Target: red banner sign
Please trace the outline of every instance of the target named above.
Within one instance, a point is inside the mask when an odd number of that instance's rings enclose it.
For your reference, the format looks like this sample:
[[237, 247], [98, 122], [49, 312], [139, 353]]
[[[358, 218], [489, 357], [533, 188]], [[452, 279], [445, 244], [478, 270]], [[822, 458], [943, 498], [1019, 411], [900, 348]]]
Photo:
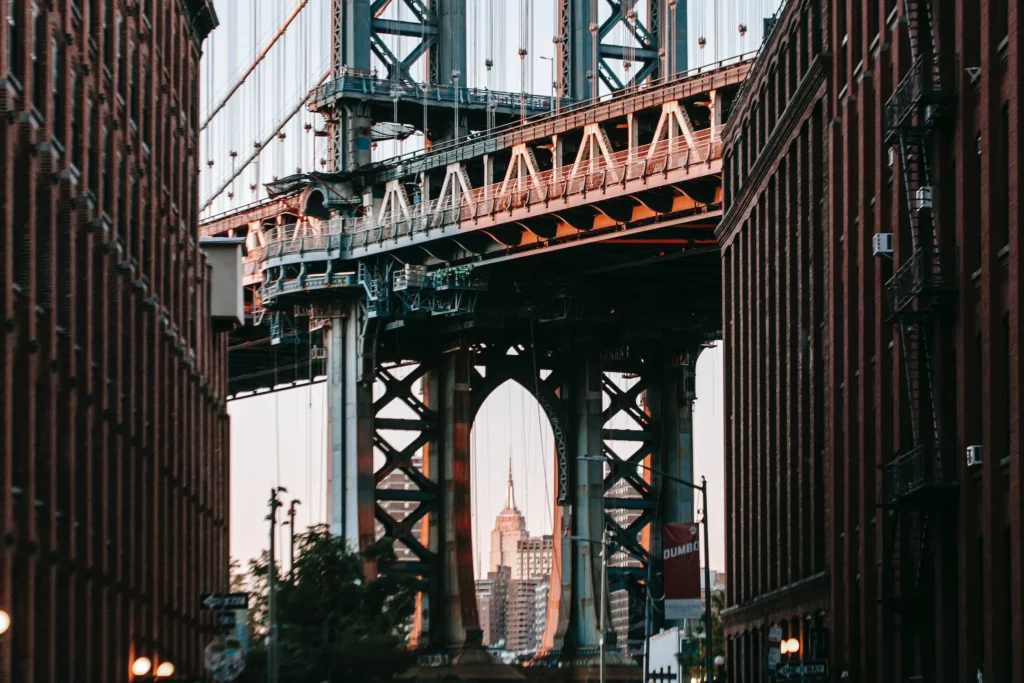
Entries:
[[663, 569], [665, 601], [665, 617], [670, 620], [700, 618], [702, 614], [700, 575], [700, 547], [697, 524], [691, 523], [672, 523], [663, 525]]

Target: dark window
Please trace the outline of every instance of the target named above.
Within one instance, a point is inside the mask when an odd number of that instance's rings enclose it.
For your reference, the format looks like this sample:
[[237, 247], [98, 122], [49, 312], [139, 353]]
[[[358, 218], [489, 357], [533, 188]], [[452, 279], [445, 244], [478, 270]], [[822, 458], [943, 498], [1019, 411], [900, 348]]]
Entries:
[[133, 42], [130, 42], [128, 50], [127, 81], [127, 91], [126, 95], [129, 103], [129, 116], [131, 120], [137, 121], [137, 108], [138, 94], [135, 90], [134, 86], [135, 64], [135, 47]]
[[83, 143], [81, 133], [84, 106], [80, 79], [76, 71], [72, 71], [70, 78], [71, 106], [71, 129], [69, 143], [71, 147], [72, 162], [78, 169], [82, 169], [81, 158]]
[[52, 82], [51, 86], [52, 94], [52, 102], [53, 130], [58, 139], [63, 139], [65, 134], [64, 127], [65, 120], [64, 115], [65, 102], [61, 90], [63, 78], [63, 53], [57, 38], [52, 38]]
[[[94, 111], [91, 121], [91, 127], [92, 133], [88, 157], [89, 161], [88, 166], [88, 186], [94, 200], [98, 200], [99, 194], [99, 179], [100, 175], [99, 156], [97, 152], [100, 148], [101, 144], [102, 135], [100, 123], [98, 117]], [[91, 103], [89, 109], [94, 110]]]
[[37, 6], [33, 4], [32, 11], [31, 62], [32, 68], [33, 90], [32, 95], [33, 105], [41, 114], [45, 107], [44, 85], [45, 81], [44, 64], [44, 49], [45, 31], [43, 14]]
[[976, 415], [976, 437], [975, 444], [984, 444], [984, 416], [985, 412], [984, 397], [984, 356], [983, 339], [981, 333], [978, 333], [976, 340], [976, 382], [977, 388], [976, 395], [977, 399], [975, 403]]
[[117, 34], [111, 35], [110, 28], [113, 24], [111, 14], [111, 0], [102, 0], [102, 32], [104, 43], [104, 62], [108, 71], [113, 72], [116, 48]]
[[149, 85], [148, 64], [141, 64], [140, 69], [140, 89], [141, 105], [140, 118], [141, 136], [144, 143], [149, 144], [149, 116], [148, 107], [151, 95], [149, 91]]
[[981, 211], [982, 203], [982, 166], [983, 162], [981, 133], [977, 133], [976, 140], [975, 169], [971, 176], [974, 187], [973, 206], [974, 220], [969, 223], [974, 231], [975, 241], [974, 270], [980, 269], [984, 263], [981, 225], [982, 221]]
[[[108, 173], [104, 179], [103, 186], [103, 209], [108, 215], [112, 217], [114, 178]], [[111, 128], [107, 128], [105, 132], [103, 143], [103, 150], [100, 156], [100, 163], [109, 163], [111, 160], [112, 140], [113, 132]]]
[[123, 101], [126, 96], [127, 72], [127, 66], [126, 51], [127, 43], [125, 33], [126, 28], [124, 20], [119, 14], [117, 18], [116, 37], [116, 48], [118, 93]]
[[20, 4], [18, 0], [7, 0], [7, 7], [8, 35], [8, 44], [9, 52], [8, 56], [9, 72], [20, 82], [24, 81], [23, 67], [21, 47], [17, 25], [18, 15], [17, 17], [18, 8]]
[[136, 208], [137, 208], [137, 195], [138, 191], [137, 182], [132, 180], [128, 180], [130, 187], [128, 205], [127, 224], [126, 244], [128, 252], [132, 257], [138, 257], [133, 240], [138, 238], [138, 228]]
[[1011, 365], [1012, 361], [1011, 352], [1011, 341], [1009, 312], [1003, 315], [1002, 364], [1000, 382], [1002, 386], [1002, 413], [1000, 417], [1004, 451], [1003, 456], [1011, 456], [1011, 413]]
[[995, 0], [993, 4], [993, 11], [995, 16], [997, 31], [997, 36], [1004, 36], [1008, 35], [1009, 29], [1009, 0]]
[[979, 536], [977, 543], [976, 588], [977, 592], [974, 605], [976, 618], [975, 634], [975, 641], [977, 668], [983, 671], [985, 660], [985, 623], [987, 614], [984, 608], [985, 569], [984, 556], [984, 538]]
[[1001, 124], [1001, 138], [997, 146], [1002, 168], [1000, 169], [998, 205], [1001, 215], [997, 218], [998, 222], [1000, 239], [999, 244], [1000, 248], [1009, 244], [1010, 230], [1009, 231], [1010, 221], [1010, 131], [1008, 103], [1002, 107]]
[[117, 230], [118, 238], [122, 245], [126, 260], [131, 250], [131, 239], [130, 224], [128, 216], [128, 196], [132, 190], [125, 191], [126, 182], [125, 169], [125, 165], [123, 161], [119, 159], [116, 166], [117, 170], [115, 177], [115, 181], [121, 183], [121, 190], [118, 194], [117, 199]]

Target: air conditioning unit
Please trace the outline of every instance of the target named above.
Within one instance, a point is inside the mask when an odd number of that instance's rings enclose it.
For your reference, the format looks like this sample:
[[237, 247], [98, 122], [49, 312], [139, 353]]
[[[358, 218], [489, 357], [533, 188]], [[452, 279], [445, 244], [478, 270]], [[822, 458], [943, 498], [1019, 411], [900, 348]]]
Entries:
[[931, 210], [933, 205], [933, 186], [923, 186], [917, 190], [915, 196], [915, 206], [918, 211], [925, 210]]
[[887, 151], [888, 153], [888, 166], [891, 168], [895, 165], [895, 149], [890, 146]]
[[882, 254], [891, 255], [893, 251], [893, 233], [878, 233], [873, 236], [872, 243], [874, 257]]
[[976, 467], [982, 465], [982, 445], [971, 445], [966, 447], [966, 459], [968, 467]]

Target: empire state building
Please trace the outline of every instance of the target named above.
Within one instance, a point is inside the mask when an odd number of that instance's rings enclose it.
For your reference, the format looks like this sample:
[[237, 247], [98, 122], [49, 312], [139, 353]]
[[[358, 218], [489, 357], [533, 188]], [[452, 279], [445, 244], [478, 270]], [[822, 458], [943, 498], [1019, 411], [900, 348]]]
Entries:
[[512, 478], [512, 464], [510, 459], [505, 508], [497, 516], [494, 529], [491, 533], [489, 572], [498, 572], [498, 567], [503, 566], [511, 569], [513, 579], [518, 579], [519, 568], [517, 560], [517, 551], [519, 542], [528, 538], [525, 518], [515, 504], [513, 479]]

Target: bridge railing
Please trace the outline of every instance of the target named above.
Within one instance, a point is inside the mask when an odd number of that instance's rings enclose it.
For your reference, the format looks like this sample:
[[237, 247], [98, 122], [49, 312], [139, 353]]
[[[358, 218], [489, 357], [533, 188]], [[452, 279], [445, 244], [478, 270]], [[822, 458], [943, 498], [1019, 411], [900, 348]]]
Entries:
[[[328, 99], [341, 93], [353, 93], [368, 96], [378, 96], [385, 98], [440, 102], [458, 102], [462, 105], [490, 105], [506, 108], [517, 108], [524, 107], [531, 112], [539, 110], [548, 111], [554, 107], [554, 98], [549, 96], [475, 88], [415, 83], [378, 78], [363, 71], [346, 71], [338, 78], [327, 82], [311, 91], [310, 106], [314, 108], [321, 106]], [[568, 106], [574, 101], [563, 97], [560, 101], [561, 106]]]
[[751, 51], [691, 69], [612, 94], [607, 94], [586, 100], [570, 101], [556, 110], [533, 115], [522, 120], [495, 127], [485, 132], [435, 144], [425, 150], [416, 150], [381, 161], [380, 167], [394, 167], [421, 157], [443, 154], [468, 145], [478, 145], [556, 119], [560, 120], [567, 116], [595, 106], [619, 102], [625, 103], [648, 94], [657, 99], [657, 93], [682, 81], [701, 76], [712, 75], [733, 70], [738, 72], [747, 70], [759, 51]]
[[457, 205], [452, 195], [409, 206], [409, 211], [388, 211], [381, 214], [352, 218], [335, 218], [321, 225], [317, 234], [311, 234], [308, 228], [287, 225], [268, 231], [261, 260], [314, 251], [361, 248], [399, 237], [435, 230], [551, 201], [598, 190], [611, 186], [713, 161], [721, 156], [720, 137], [709, 128], [694, 133], [691, 145], [680, 137], [617, 152], [607, 158], [601, 156], [538, 173], [500, 181], [459, 196]]

